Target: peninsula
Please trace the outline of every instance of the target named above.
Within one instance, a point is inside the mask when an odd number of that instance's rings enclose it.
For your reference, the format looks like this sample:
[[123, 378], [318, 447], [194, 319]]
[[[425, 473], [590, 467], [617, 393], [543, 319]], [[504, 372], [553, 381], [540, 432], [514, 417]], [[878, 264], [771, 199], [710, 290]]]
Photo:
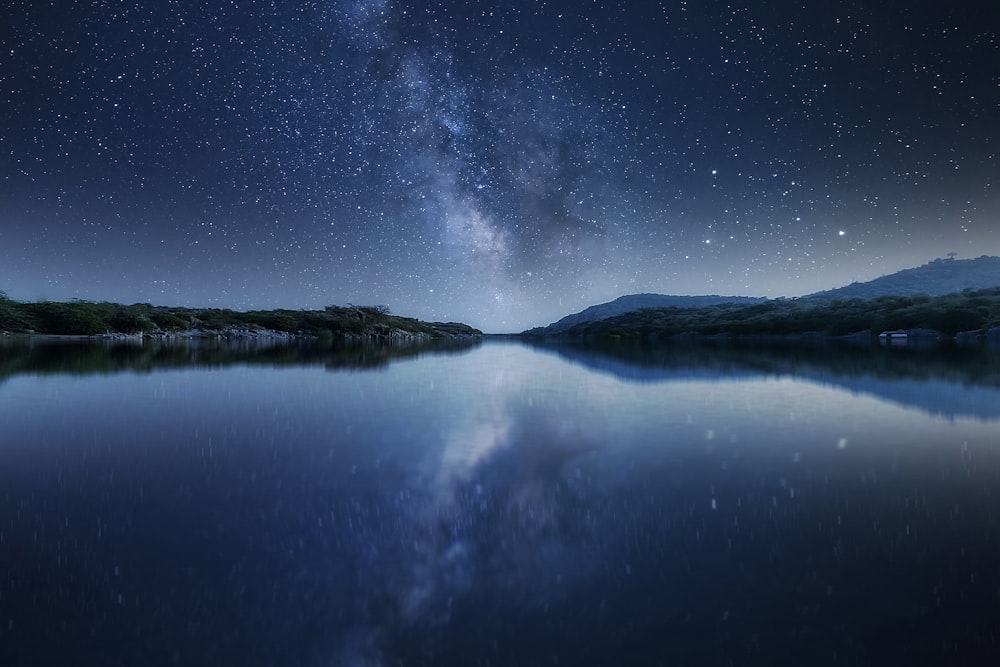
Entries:
[[118, 337], [126, 336], [145, 337], [288, 338], [310, 337], [320, 339], [406, 341], [469, 338], [482, 337], [482, 332], [465, 324], [453, 322], [427, 322], [392, 314], [386, 306], [328, 306], [321, 310], [296, 310], [286, 309], [239, 311], [227, 309], [153, 306], [147, 303], [126, 305], [104, 302], [77, 301], [63, 302], [21, 302], [12, 300], [0, 291], [0, 333]]

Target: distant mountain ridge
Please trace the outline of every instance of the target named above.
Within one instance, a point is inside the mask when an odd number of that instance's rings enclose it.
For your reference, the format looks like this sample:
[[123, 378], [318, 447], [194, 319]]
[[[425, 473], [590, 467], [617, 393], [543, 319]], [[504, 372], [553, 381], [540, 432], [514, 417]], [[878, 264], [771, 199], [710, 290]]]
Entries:
[[630, 312], [647, 308], [698, 308], [728, 303], [751, 305], [767, 301], [766, 297], [726, 296], [715, 295], [693, 296], [680, 296], [643, 293], [623, 296], [612, 301], [588, 307], [582, 311], [566, 316], [548, 326], [535, 328], [525, 332], [534, 335], [556, 334], [582, 323], [606, 319]]
[[862, 283], [856, 282], [843, 287], [814, 293], [800, 297], [804, 299], [828, 301], [853, 298], [870, 299], [886, 296], [911, 296], [919, 294], [938, 296], [960, 292], [967, 289], [977, 290], [1000, 286], [1000, 257], [982, 255], [978, 258], [962, 260], [952, 259], [936, 259], [922, 266], [903, 270]]
[[[974, 259], [936, 259], [922, 266], [903, 270], [862, 283], [856, 282], [846, 286], [801, 296], [797, 300], [826, 303], [841, 299], [873, 299], [885, 296], [910, 296], [923, 294], [934, 297], [961, 292], [968, 289], [977, 290], [1000, 287], [1000, 257], [984, 255]], [[728, 296], [711, 295], [701, 296], [677, 296], [644, 293], [623, 296], [609, 302], [596, 305], [564, 317], [548, 326], [534, 328], [522, 333], [537, 336], [560, 334], [581, 324], [603, 320], [648, 308], [702, 308], [728, 303], [739, 305], [751, 305], [769, 302], [766, 297]]]

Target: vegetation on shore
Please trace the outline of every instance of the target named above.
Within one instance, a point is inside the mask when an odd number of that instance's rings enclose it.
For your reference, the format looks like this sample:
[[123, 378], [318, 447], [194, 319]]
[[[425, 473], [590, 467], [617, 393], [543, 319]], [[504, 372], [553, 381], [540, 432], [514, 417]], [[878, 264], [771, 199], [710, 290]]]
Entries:
[[268, 330], [300, 335], [349, 338], [363, 337], [388, 338], [401, 335], [429, 338], [447, 338], [461, 336], [479, 336], [483, 332], [460, 323], [430, 323], [411, 318], [392, 315], [385, 306], [329, 306], [321, 310], [293, 310], [287, 309], [240, 311], [212, 308], [165, 307], [148, 304], [123, 305], [114, 303], [85, 301], [55, 302], [20, 302], [12, 300], [0, 291], [0, 331], [65, 335], [134, 334], [172, 333], [195, 330], [207, 333], [240, 330]]
[[[587, 322], [572, 327], [557, 335], [568, 338], [639, 339], [664, 338], [686, 335], [771, 336], [814, 334], [826, 336], [842, 336], [863, 332], [878, 333], [885, 330], [906, 329], [928, 329], [952, 336], [961, 332], [985, 332], [1000, 325], [1000, 286], [934, 297], [926, 295], [900, 296], [884, 296], [872, 299], [838, 299], [828, 302], [800, 299], [780, 299], [749, 305], [727, 303], [699, 308], [648, 308], [597, 321]], [[530, 337], [533, 332], [529, 331], [523, 335]]]

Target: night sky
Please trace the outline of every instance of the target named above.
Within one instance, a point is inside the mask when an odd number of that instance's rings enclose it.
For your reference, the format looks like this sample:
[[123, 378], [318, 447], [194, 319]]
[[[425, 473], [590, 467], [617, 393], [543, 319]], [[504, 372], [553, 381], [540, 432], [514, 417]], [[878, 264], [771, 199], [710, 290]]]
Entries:
[[387, 305], [395, 313], [431, 320], [459, 320], [488, 331], [518, 331], [630, 292], [793, 296], [869, 279], [955, 252], [961, 258], [1000, 254], [1000, 4], [993, 0], [663, 2], [418, 0], [218, 1], [15, 0], [4, 4], [0, 30], [0, 288], [16, 299], [80, 299], [236, 308], [319, 308], [332, 304]]

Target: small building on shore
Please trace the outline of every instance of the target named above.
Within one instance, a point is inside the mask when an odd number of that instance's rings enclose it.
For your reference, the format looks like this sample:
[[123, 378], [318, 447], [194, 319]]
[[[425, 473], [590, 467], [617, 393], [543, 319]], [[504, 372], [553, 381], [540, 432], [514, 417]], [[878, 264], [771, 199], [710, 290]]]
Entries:
[[891, 330], [883, 331], [879, 336], [880, 342], [894, 344], [905, 343], [908, 338], [908, 334], [905, 330], [899, 329]]

